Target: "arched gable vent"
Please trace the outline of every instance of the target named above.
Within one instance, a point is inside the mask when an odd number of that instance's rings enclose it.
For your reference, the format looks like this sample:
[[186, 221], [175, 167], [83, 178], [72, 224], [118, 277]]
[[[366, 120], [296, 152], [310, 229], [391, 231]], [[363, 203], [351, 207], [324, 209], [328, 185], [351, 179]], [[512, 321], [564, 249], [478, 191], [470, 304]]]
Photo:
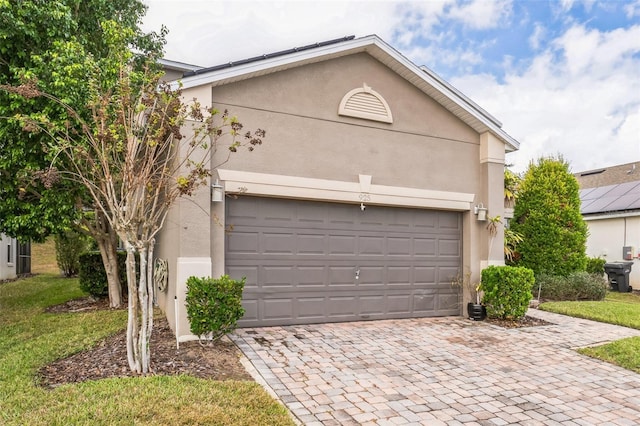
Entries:
[[347, 93], [342, 99], [339, 106], [339, 115], [348, 116], [388, 123], [392, 123], [393, 121], [391, 110], [384, 98], [370, 87], [363, 83], [363, 87], [354, 89]]

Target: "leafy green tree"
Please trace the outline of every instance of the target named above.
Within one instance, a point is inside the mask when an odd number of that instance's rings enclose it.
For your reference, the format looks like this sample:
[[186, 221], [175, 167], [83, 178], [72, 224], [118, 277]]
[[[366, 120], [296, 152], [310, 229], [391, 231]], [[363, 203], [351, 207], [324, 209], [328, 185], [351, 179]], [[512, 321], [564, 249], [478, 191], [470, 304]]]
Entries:
[[540, 158], [537, 163], [532, 163], [526, 172], [520, 185], [518, 199], [514, 209], [514, 217], [511, 223], [511, 229], [521, 235], [523, 239], [517, 246], [517, 265], [532, 269], [536, 275], [543, 273], [566, 276], [575, 271], [584, 271], [587, 260], [586, 251], [587, 227], [580, 213], [579, 184], [570, 172], [568, 163], [562, 159]]
[[[161, 52], [163, 37], [154, 33], [144, 34], [139, 30], [138, 25], [147, 8], [140, 0], [0, 0], [0, 85], [16, 86], [26, 80], [37, 79], [39, 89], [53, 95], [88, 118], [89, 111], [84, 109], [90, 92], [87, 82], [91, 72], [90, 62], [107, 56], [111, 48], [100, 23], [111, 19], [134, 34], [128, 41], [131, 47], [142, 53]], [[74, 121], [65, 107], [44, 97], [27, 98], [0, 90], [0, 218], [0, 232], [23, 239], [38, 241], [71, 227], [88, 232], [95, 239], [101, 252], [109, 280], [109, 293], [111, 305], [115, 307], [121, 305], [121, 295], [116, 266], [117, 236], [102, 213], [94, 204], [84, 188], [67, 179], [61, 179], [57, 171], [65, 166], [49, 167], [52, 163], [61, 161], [50, 148], [51, 138], [44, 132], [24, 132], [24, 123], [17, 119], [6, 119], [18, 115], [44, 118], [62, 128]], [[108, 86], [115, 76], [101, 72], [102, 86]]]
[[81, 68], [86, 77], [86, 104], [79, 110], [68, 105], [65, 100], [40, 89], [38, 81], [30, 79], [17, 86], [0, 85], [0, 90], [29, 99], [45, 98], [68, 114], [68, 121], [63, 123], [49, 119], [46, 114], [16, 115], [15, 120], [30, 134], [46, 134], [48, 138], [47, 150], [52, 160], [51, 166], [42, 172], [54, 183], [65, 180], [82, 188], [98, 214], [105, 219], [123, 242], [127, 252], [126, 266], [128, 287], [127, 356], [131, 370], [140, 373], [149, 373], [151, 355], [149, 342], [153, 327], [153, 255], [156, 236], [165, 222], [169, 209], [178, 198], [192, 195], [197, 188], [207, 184], [214, 166], [210, 164], [213, 152], [222, 146], [229, 155], [244, 146], [250, 151], [263, 142], [264, 130], [242, 133], [242, 124], [228, 113], [202, 107], [197, 101], [185, 105], [180, 91], [161, 81], [162, 74], [155, 56], [137, 56], [128, 48], [135, 36], [134, 31], [114, 21], [105, 21], [100, 25], [110, 50], [102, 59], [83, 54], [81, 45], [71, 49], [61, 49], [57, 54], [85, 60]]

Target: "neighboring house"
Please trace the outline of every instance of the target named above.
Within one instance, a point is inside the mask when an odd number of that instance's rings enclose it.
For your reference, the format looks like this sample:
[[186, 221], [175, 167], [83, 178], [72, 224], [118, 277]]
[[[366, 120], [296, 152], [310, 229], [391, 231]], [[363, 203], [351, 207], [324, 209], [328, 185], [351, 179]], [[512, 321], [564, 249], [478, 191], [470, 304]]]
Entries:
[[586, 171], [574, 174], [580, 184], [581, 212], [588, 225], [589, 233], [587, 244], [587, 255], [594, 257], [601, 257], [609, 261], [630, 260], [634, 262], [630, 276], [630, 285], [635, 288], [640, 288], [640, 264], [638, 260], [640, 244], [640, 161], [626, 164]]
[[3, 234], [0, 234], [0, 281], [9, 279], [13, 279], [22, 274], [30, 273], [30, 243], [20, 243], [15, 238], [11, 238]]
[[[190, 275], [247, 277], [243, 300], [246, 312], [239, 326], [262, 326], [400, 318], [462, 315], [461, 289], [451, 284], [455, 276], [470, 273], [473, 281], [478, 282], [481, 269], [491, 264], [503, 264], [503, 244], [493, 244], [482, 215], [504, 215], [503, 184], [505, 153], [518, 149], [519, 143], [502, 130], [500, 122], [425, 67], [418, 67], [375, 35], [359, 38], [349, 37], [185, 73], [182, 79], [184, 99], [196, 98], [204, 105], [229, 110], [249, 129], [266, 128], [265, 142], [252, 153], [238, 151], [215, 173], [212, 191], [204, 190], [174, 205], [158, 240], [157, 257], [169, 260], [169, 285], [157, 298], [179, 339], [187, 340], [190, 333], [184, 305], [186, 280]], [[218, 153], [211, 164], [218, 164], [225, 153]], [[500, 228], [494, 240], [502, 241], [504, 231]]]

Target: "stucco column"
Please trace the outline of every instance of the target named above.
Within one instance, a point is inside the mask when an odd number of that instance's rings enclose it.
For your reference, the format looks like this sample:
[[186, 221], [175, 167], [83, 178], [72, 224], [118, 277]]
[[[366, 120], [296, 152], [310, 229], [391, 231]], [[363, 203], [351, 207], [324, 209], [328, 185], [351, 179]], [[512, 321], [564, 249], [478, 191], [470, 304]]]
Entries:
[[487, 222], [481, 222], [482, 230], [480, 241], [481, 270], [490, 265], [504, 265], [504, 227], [502, 223], [497, 224], [495, 236], [492, 236], [487, 228], [491, 218], [499, 216], [502, 221], [504, 217], [504, 176], [505, 154], [505, 145], [492, 134], [487, 132], [480, 135], [480, 156], [482, 183], [481, 199], [476, 201], [483, 203], [487, 210]]

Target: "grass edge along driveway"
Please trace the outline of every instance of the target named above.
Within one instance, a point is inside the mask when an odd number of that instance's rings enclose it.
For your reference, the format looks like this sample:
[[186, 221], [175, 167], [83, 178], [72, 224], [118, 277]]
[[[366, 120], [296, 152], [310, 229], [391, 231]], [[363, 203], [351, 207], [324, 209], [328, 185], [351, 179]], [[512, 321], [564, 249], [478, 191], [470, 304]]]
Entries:
[[61, 386], [53, 390], [47, 390], [37, 386], [37, 370], [48, 363], [91, 347], [106, 337], [124, 329], [126, 324], [126, 311], [104, 311], [68, 314], [49, 314], [44, 312], [44, 308], [84, 295], [78, 286], [77, 279], [65, 279], [52, 274], [44, 274], [0, 285], [0, 425], [58, 425], [81, 424], [104, 425], [182, 425], [199, 424], [222, 425], [294, 425], [284, 407], [269, 396], [259, 384], [252, 382], [202, 380], [187, 376], [157, 376], [110, 379]]
[[[640, 295], [631, 293], [608, 292], [604, 301], [547, 302], [540, 305], [541, 310], [562, 314], [585, 319], [618, 325], [636, 329], [640, 329]], [[635, 372], [640, 373], [640, 337], [631, 337], [595, 347], [577, 349], [579, 353], [614, 364]]]

